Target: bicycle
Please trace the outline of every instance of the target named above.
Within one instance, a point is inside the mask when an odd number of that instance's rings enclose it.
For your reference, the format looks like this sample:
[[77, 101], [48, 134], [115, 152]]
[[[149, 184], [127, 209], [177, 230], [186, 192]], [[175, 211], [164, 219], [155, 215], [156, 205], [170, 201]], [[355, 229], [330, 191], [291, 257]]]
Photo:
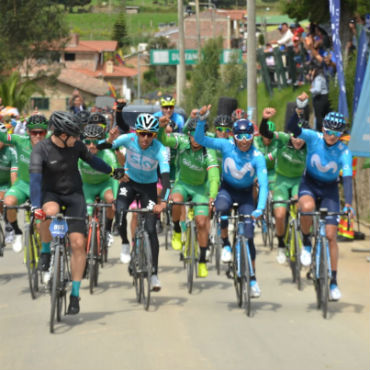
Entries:
[[[0, 216], [0, 257], [3, 257], [4, 255], [4, 250], [6, 245], [5, 240], [5, 236], [3, 224], [5, 219], [4, 216], [3, 217], [1, 213]], [[0, 202], [0, 204], [3, 203], [3, 199], [1, 199]]]
[[222, 239], [221, 236], [221, 226], [218, 222], [217, 217], [215, 212], [214, 211], [213, 216], [211, 222], [209, 239], [210, 241], [210, 254], [209, 261], [212, 262], [214, 256], [215, 260], [215, 266], [217, 274], [218, 275], [220, 275], [221, 269], [221, 253], [223, 245]]
[[349, 219], [349, 214], [346, 212], [330, 212], [325, 208], [321, 208], [317, 211], [309, 212], [303, 212], [299, 211], [299, 216], [312, 216], [317, 219], [318, 227], [314, 236], [315, 241], [312, 250], [312, 262], [310, 268], [316, 294], [317, 304], [317, 308], [322, 310], [323, 317], [327, 318], [331, 272], [330, 253], [329, 244], [326, 235], [326, 217], [331, 216], [346, 215]]
[[[39, 233], [35, 230], [34, 225], [35, 218], [31, 212], [31, 205], [29, 201], [28, 201], [21, 205], [9, 206], [4, 206], [4, 213], [6, 216], [6, 209], [14, 209], [18, 210], [22, 209], [25, 211], [24, 218], [24, 224], [23, 228], [24, 232], [23, 238], [24, 246], [24, 262], [27, 268], [27, 274], [30, 291], [32, 299], [36, 299], [38, 295], [39, 291], [39, 287], [42, 283], [42, 276], [43, 274], [38, 265], [39, 260], [41, 251], [41, 242]], [[3, 218], [6, 220], [6, 217]]]
[[59, 213], [54, 216], [47, 216], [46, 219], [52, 220], [49, 229], [53, 238], [51, 245], [51, 256], [50, 267], [49, 269], [51, 278], [50, 282], [51, 286], [51, 298], [50, 321], [50, 333], [54, 333], [54, 328], [55, 320], [60, 323], [63, 305], [64, 302], [64, 315], [66, 315], [67, 305], [66, 301], [67, 289], [68, 284], [71, 282], [71, 274], [69, 260], [69, 256], [70, 248], [69, 239], [67, 234], [68, 230], [67, 220], [73, 220], [86, 221], [85, 218], [68, 216]]
[[145, 310], [148, 310], [150, 305], [151, 288], [152, 264], [152, 259], [151, 246], [149, 236], [145, 228], [145, 215], [152, 212], [152, 209], [144, 208], [137, 208], [135, 209], [129, 209], [123, 212], [137, 213], [138, 215], [137, 225], [135, 233], [133, 248], [131, 252], [130, 273], [133, 278], [133, 284], [135, 287], [136, 297], [138, 303], [143, 303]]
[[185, 244], [183, 247], [183, 260], [186, 267], [187, 273], [187, 285], [188, 293], [191, 294], [192, 293], [193, 283], [194, 277], [197, 277], [197, 268], [199, 260], [199, 246], [197, 240], [197, 236], [195, 220], [194, 215], [194, 206], [209, 206], [209, 203], [198, 203], [190, 201], [184, 202], [178, 202], [170, 201], [169, 204], [174, 205], [181, 205], [189, 207], [187, 214], [186, 225], [186, 237]]
[[292, 198], [289, 200], [281, 200], [273, 201], [272, 204], [287, 204], [289, 207], [289, 211], [287, 214], [286, 229], [284, 237], [284, 243], [286, 247], [286, 254], [289, 259], [289, 264], [291, 269], [292, 275], [292, 281], [297, 284], [298, 291], [302, 289], [301, 270], [300, 254], [303, 244], [301, 234], [299, 228], [297, 205], [298, 199], [296, 198]]
[[113, 206], [107, 203], [96, 202], [87, 204], [89, 206], [93, 207], [93, 214], [89, 223], [88, 234], [86, 246], [87, 260], [86, 275], [89, 279], [89, 286], [90, 294], [93, 294], [94, 288], [98, 286], [99, 263], [102, 267], [107, 260], [108, 250], [106, 234], [106, 208]]
[[169, 247], [171, 243], [172, 236], [173, 230], [173, 225], [171, 221], [170, 211], [167, 207], [167, 209], [165, 209], [163, 213], [164, 223], [163, 221], [164, 226], [165, 244], [165, 249], [167, 250]]
[[247, 316], [251, 317], [251, 280], [255, 275], [252, 263], [248, 241], [244, 235], [245, 220], [252, 220], [252, 215], [240, 215], [236, 209], [235, 216], [219, 216], [220, 221], [228, 219], [235, 220], [237, 223], [237, 227], [232, 249], [233, 253], [233, 258], [229, 265], [227, 276], [233, 279], [237, 300], [238, 307], [244, 307]]

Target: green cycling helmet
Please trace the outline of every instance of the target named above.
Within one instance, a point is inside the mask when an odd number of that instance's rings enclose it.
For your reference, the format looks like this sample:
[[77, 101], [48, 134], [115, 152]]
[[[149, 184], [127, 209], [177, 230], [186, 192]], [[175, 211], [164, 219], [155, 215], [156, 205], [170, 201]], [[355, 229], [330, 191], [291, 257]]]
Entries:
[[31, 130], [36, 129], [40, 129], [47, 130], [48, 128], [48, 121], [44, 115], [40, 114], [33, 114], [35, 115], [31, 115], [27, 120], [27, 124], [26, 125], [27, 129]]

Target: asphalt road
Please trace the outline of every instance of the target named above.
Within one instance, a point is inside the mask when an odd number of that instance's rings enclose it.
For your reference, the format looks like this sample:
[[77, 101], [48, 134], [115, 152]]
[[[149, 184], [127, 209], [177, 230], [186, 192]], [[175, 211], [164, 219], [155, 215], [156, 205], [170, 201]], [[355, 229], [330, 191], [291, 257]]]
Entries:
[[252, 302], [252, 317], [247, 317], [244, 311], [237, 306], [233, 284], [224, 274], [218, 276], [212, 266], [207, 279], [196, 279], [192, 295], [186, 292], [186, 276], [176, 251], [161, 249], [159, 277], [164, 288], [154, 295], [148, 313], [136, 302], [134, 289], [126, 267], [119, 262], [119, 241], [117, 237], [110, 251], [110, 261], [101, 272], [99, 287], [93, 295], [89, 294], [87, 280], [83, 281], [81, 292], [81, 311], [79, 315], [63, 317], [62, 323], [57, 325], [55, 334], [49, 334], [49, 296], [46, 292], [35, 300], [31, 299], [28, 289], [26, 272], [22, 255], [16, 254], [8, 247], [0, 261], [0, 369], [270, 369], [362, 369], [370, 369], [369, 315], [370, 299], [370, 285], [368, 253], [353, 251], [354, 247], [369, 250], [369, 241], [340, 244], [340, 261], [338, 279], [343, 296], [342, 301], [329, 303], [329, 316], [326, 320], [316, 308], [314, 291], [311, 281], [304, 280], [303, 291], [298, 291], [291, 281], [289, 268], [275, 263], [276, 250], [271, 252], [261, 244], [260, 234], [257, 229], [257, 276], [263, 295]]

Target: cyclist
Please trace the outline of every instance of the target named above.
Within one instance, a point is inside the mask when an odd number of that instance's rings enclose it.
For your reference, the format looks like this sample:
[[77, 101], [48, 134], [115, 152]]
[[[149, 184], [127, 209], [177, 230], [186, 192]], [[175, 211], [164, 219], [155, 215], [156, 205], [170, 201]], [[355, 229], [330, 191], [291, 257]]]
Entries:
[[[0, 142], [0, 200], [3, 200], [6, 192], [15, 182], [17, 178], [18, 166], [17, 154], [15, 150], [12, 146], [5, 145], [4, 142]], [[3, 211], [3, 207], [1, 202], [0, 205], [0, 213], [4, 212]], [[4, 133], [7, 129], [3, 126]]]
[[[241, 119], [234, 122], [233, 126], [234, 144], [226, 139], [221, 139], [211, 138], [204, 135], [205, 122], [204, 117], [209, 107], [202, 107], [197, 125], [195, 133], [195, 140], [202, 145], [221, 151], [223, 160], [222, 167], [222, 183], [215, 202], [216, 211], [224, 215], [229, 212], [234, 202], [239, 203], [239, 210], [240, 214], [250, 215], [254, 218], [261, 217], [266, 204], [268, 189], [266, 164], [263, 155], [253, 145], [253, 141], [254, 125], [247, 119]], [[223, 241], [222, 262], [231, 262], [231, 249], [228, 237], [228, 223], [223, 220], [221, 223], [221, 236]], [[256, 251], [253, 238], [253, 224], [251, 220], [246, 220], [245, 224], [244, 233], [250, 248], [252, 263], [255, 270], [255, 265]], [[254, 210], [253, 193], [252, 191], [254, 179], [256, 174], [260, 185], [260, 189], [257, 208]], [[261, 291], [254, 275], [251, 282], [252, 297], [260, 297]]]
[[[287, 133], [274, 131], [269, 131], [268, 119], [275, 113], [275, 109], [271, 108], [265, 108], [263, 112], [263, 118], [260, 127], [260, 133], [265, 137], [270, 138], [275, 137], [278, 143], [277, 150], [275, 154], [275, 169], [276, 177], [273, 189], [273, 201], [285, 200], [284, 201], [297, 197], [299, 184], [306, 165], [306, 146], [304, 140], [293, 136]], [[286, 216], [287, 212], [287, 205], [283, 203], [274, 203], [274, 210], [276, 236], [278, 240], [278, 249], [277, 260], [279, 264], [284, 264], [286, 260], [285, 246], [284, 241]], [[301, 128], [309, 128], [307, 121], [302, 121]]]
[[84, 221], [74, 220], [68, 222], [68, 230], [72, 253], [71, 260], [72, 288], [68, 310], [68, 314], [76, 314], [80, 311], [79, 300], [79, 293], [81, 280], [84, 272], [86, 262], [85, 243], [86, 225], [85, 221], [86, 215], [86, 205], [83, 193], [81, 177], [77, 167], [79, 158], [87, 162], [95, 169], [119, 178], [122, 170], [113, 168], [96, 156], [89, 152], [87, 148], [79, 139], [81, 133], [79, 123], [72, 113], [57, 111], [50, 116], [50, 123], [52, 127], [52, 136], [35, 146], [31, 154], [30, 171], [30, 189], [32, 206], [36, 218], [42, 220], [40, 231], [42, 241], [49, 245], [49, 254], [45, 251], [41, 256], [46, 264], [50, 262], [50, 243], [52, 239], [49, 229], [50, 220], [44, 221], [46, 216], [53, 216], [60, 212], [62, 206], [66, 207], [65, 212], [66, 216], [82, 217]]
[[[224, 138], [233, 141], [232, 130], [232, 126], [233, 122], [230, 116], [226, 115], [219, 115], [215, 118], [214, 122], [215, 132], [215, 136], [210, 135], [208, 136], [219, 138]], [[218, 163], [219, 163], [220, 169], [222, 166], [222, 154], [220, 151], [216, 151]]]
[[[315, 201], [321, 199], [321, 207], [327, 208], [329, 212], [338, 212], [340, 207], [337, 178], [341, 169], [343, 170], [343, 183], [345, 202], [344, 210], [354, 214], [351, 206], [352, 200], [352, 156], [347, 146], [339, 140], [345, 129], [346, 123], [342, 114], [335, 112], [330, 112], [324, 117], [322, 133], [317, 132], [299, 127], [297, 113], [293, 114], [288, 124], [288, 129], [296, 136], [305, 140], [307, 147], [306, 169], [299, 188], [299, 206], [302, 212], [312, 212], [315, 208]], [[338, 248], [336, 239], [338, 222], [336, 217], [326, 217], [326, 235], [329, 243], [332, 274], [330, 285], [330, 299], [337, 301], [342, 297], [337, 282]], [[301, 226], [304, 247], [301, 252], [301, 264], [308, 267], [311, 263], [311, 244], [310, 229], [312, 218], [304, 215], [301, 219]], [[309, 97], [304, 91], [298, 98], [303, 101]]]
[[83, 111], [77, 111], [79, 112], [75, 113], [77, 119], [80, 125], [82, 131], [87, 124], [88, 124], [90, 116], [90, 112], [86, 110], [81, 110]]
[[[168, 123], [168, 117], [164, 117], [160, 118], [160, 123], [159, 140], [165, 145], [176, 149], [178, 154], [178, 173], [171, 194], [171, 199], [176, 202], [180, 202], [187, 201], [190, 197], [194, 203], [211, 203], [216, 197], [219, 185], [219, 172], [216, 154], [214, 150], [205, 148], [197, 143], [194, 138], [197, 110], [193, 110], [190, 117], [183, 130], [187, 135], [177, 135], [172, 134], [166, 135], [164, 128]], [[194, 213], [197, 230], [197, 236], [200, 249], [198, 272], [198, 277], [208, 277], [208, 272], [206, 261], [206, 256], [208, 245], [208, 222], [209, 206], [194, 206]], [[174, 204], [172, 212], [174, 231], [172, 238], [172, 246], [174, 250], [182, 250], [180, 218], [182, 206]]]
[[176, 132], [182, 132], [184, 125], [184, 119], [182, 115], [175, 112], [174, 111], [176, 101], [173, 97], [169, 95], [164, 95], [160, 100], [161, 110], [153, 114], [158, 119], [163, 116], [165, 116], [175, 123], [174, 127], [177, 126], [176, 130], [178, 131]]
[[[94, 203], [97, 196], [102, 200], [109, 204], [112, 204], [117, 194], [119, 183], [108, 175], [94, 169], [86, 162], [80, 159], [78, 165], [83, 184], [83, 190], [86, 202], [87, 203]], [[104, 128], [98, 125], [90, 124], [83, 129], [84, 142], [89, 152], [101, 159], [113, 168], [119, 167], [115, 154], [110, 150], [98, 150], [97, 147], [99, 141], [105, 137]], [[110, 245], [113, 243], [113, 237], [111, 234], [111, 229], [114, 216], [114, 212], [113, 208], [107, 208], [106, 215], [107, 220], [106, 224], [107, 244]], [[91, 216], [94, 209], [90, 206], [87, 209], [89, 216]]]
[[[154, 214], [148, 214], [146, 217], [145, 227], [149, 235], [152, 253], [153, 265], [153, 273], [151, 279], [151, 289], [154, 291], [159, 291], [161, 286], [158, 276], [158, 267], [159, 243], [156, 228], [156, 214], [160, 213], [166, 206], [166, 203], [169, 192], [169, 166], [167, 150], [156, 138], [159, 127], [158, 119], [150, 114], [145, 113], [138, 116], [135, 124], [136, 132], [122, 135], [114, 140], [114, 135], [110, 135], [106, 142], [101, 145], [101, 147], [112, 147], [113, 149], [123, 146], [127, 149], [126, 153], [125, 164], [126, 173], [120, 185], [116, 202], [116, 223], [122, 219], [119, 229], [122, 241], [121, 256], [121, 261], [130, 262], [130, 247], [127, 236], [127, 229], [126, 212], [130, 205], [138, 195], [140, 202], [142, 208], [153, 208]], [[157, 191], [158, 176], [157, 171], [158, 166], [162, 177], [162, 190], [160, 200], [158, 200]]]
[[[7, 134], [5, 130], [0, 130], [0, 141], [14, 146], [16, 150], [18, 159], [18, 167], [19, 165], [17, 179], [7, 192], [5, 193], [4, 204], [7, 206], [13, 206], [24, 203], [29, 198], [30, 194], [29, 183], [30, 179], [29, 174], [29, 163], [32, 149], [36, 144], [44, 139], [47, 133], [48, 122], [44, 115], [38, 114], [30, 116], [27, 121], [27, 135], [23, 136], [14, 134]], [[6, 239], [8, 243], [12, 243], [13, 250], [18, 253], [22, 251], [23, 247], [22, 238], [22, 232], [19, 227], [17, 221], [17, 213], [15, 209], [8, 209], [6, 215], [7, 221], [9, 223], [6, 228]]]

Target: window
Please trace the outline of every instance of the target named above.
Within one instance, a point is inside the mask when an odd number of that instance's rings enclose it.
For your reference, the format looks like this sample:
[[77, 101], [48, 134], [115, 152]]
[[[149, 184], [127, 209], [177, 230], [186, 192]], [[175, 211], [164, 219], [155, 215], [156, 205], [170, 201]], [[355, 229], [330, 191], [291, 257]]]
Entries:
[[32, 107], [35, 108], [37, 107], [40, 110], [49, 110], [49, 98], [38, 97], [35, 97], [31, 98], [32, 103]]
[[75, 53], [65, 53], [64, 56], [65, 61], [75, 61]]

